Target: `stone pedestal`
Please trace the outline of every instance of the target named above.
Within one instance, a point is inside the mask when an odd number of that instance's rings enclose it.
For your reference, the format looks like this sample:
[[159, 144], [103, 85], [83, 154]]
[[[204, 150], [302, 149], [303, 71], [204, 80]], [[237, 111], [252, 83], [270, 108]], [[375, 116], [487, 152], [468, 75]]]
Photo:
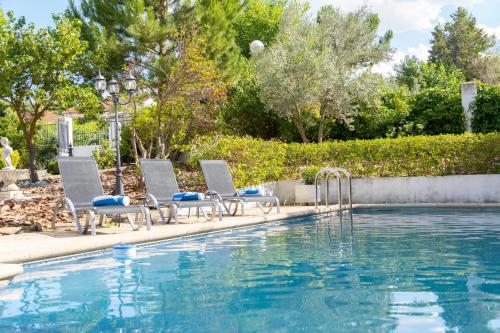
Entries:
[[25, 197], [22, 192], [16, 184], [17, 179], [18, 179], [22, 172], [19, 170], [1, 169], [1, 179], [4, 185], [0, 189], [0, 200], [15, 199], [21, 199]]

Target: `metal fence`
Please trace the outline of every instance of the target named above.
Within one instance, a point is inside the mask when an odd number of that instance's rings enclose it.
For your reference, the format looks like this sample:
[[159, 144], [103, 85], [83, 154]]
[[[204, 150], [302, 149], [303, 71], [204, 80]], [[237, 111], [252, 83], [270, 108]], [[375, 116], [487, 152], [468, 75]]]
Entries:
[[38, 138], [37, 138], [39, 143], [42, 144], [46, 144], [52, 142], [57, 141], [57, 123], [55, 122], [53, 123], [44, 123], [40, 124], [37, 133]]
[[99, 129], [95, 131], [84, 131], [78, 128], [73, 130], [73, 145], [76, 146], [97, 145], [101, 145], [103, 141], [108, 140], [108, 129]]
[[[104, 141], [108, 140], [108, 130], [106, 129], [88, 130], [79, 128], [76, 126], [74, 126], [73, 131], [73, 146], [100, 145]], [[41, 123], [37, 132], [38, 139], [38, 143], [42, 145], [57, 142], [58, 131], [57, 122], [52, 123]]]

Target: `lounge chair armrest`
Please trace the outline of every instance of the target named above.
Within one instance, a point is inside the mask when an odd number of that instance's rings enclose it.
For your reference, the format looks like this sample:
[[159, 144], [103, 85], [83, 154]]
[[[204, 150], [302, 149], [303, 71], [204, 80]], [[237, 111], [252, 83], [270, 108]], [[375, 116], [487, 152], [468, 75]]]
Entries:
[[222, 201], [223, 201], [222, 198], [218, 192], [211, 190], [209, 190], [204, 193], [205, 197], [209, 197], [212, 200], [217, 199], [215, 200]]
[[76, 214], [76, 210], [74, 205], [71, 199], [67, 197], [64, 197], [64, 200], [66, 204], [71, 212], [71, 213]]
[[146, 206], [152, 205], [156, 207], [158, 207], [159, 206], [158, 201], [154, 195], [150, 193], [146, 193], [146, 194], [143, 198], [144, 202]]

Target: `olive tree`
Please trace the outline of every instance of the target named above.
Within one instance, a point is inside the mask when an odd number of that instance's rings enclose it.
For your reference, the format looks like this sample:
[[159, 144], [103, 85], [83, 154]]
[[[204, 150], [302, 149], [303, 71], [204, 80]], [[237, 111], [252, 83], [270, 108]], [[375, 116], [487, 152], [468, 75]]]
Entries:
[[362, 7], [356, 11], [344, 14], [338, 9], [331, 6], [324, 6], [319, 12], [317, 18], [318, 47], [320, 60], [318, 70], [321, 77], [321, 88], [319, 98], [320, 105], [319, 112], [319, 125], [317, 141], [322, 143], [325, 119], [333, 119], [350, 125], [358, 110], [356, 106], [360, 104], [369, 105], [376, 102], [384, 85], [380, 75], [373, 74], [370, 70], [372, 66], [382, 61], [389, 59], [391, 51], [390, 42], [392, 35], [391, 31], [386, 32], [381, 38], [377, 37], [377, 31], [379, 24], [379, 19], [377, 14], [369, 12], [366, 7]]
[[318, 72], [318, 53], [316, 47], [316, 35], [314, 23], [306, 14], [306, 8], [298, 3], [291, 3], [286, 8], [283, 14], [277, 34], [273, 45], [255, 56], [256, 71], [261, 87], [261, 93], [263, 101], [283, 116], [293, 121], [303, 142], [310, 142], [307, 137], [302, 113], [310, 110], [312, 105], [317, 103], [320, 85], [320, 76]]
[[370, 12], [364, 6], [356, 11], [345, 14], [330, 6], [324, 7], [319, 11], [316, 22], [306, 15], [305, 7], [295, 2], [289, 4], [285, 9], [274, 44], [255, 56], [256, 69], [260, 82], [263, 100], [271, 107], [294, 122], [303, 142], [309, 142], [304, 124], [304, 113], [308, 112], [318, 120], [317, 142], [323, 141], [325, 120], [338, 120], [349, 124], [357, 112], [356, 105], [374, 103], [383, 85], [382, 77], [371, 72], [373, 65], [390, 58], [391, 51], [390, 44], [392, 34], [389, 30], [381, 37], [376, 37], [379, 21], [378, 16]]

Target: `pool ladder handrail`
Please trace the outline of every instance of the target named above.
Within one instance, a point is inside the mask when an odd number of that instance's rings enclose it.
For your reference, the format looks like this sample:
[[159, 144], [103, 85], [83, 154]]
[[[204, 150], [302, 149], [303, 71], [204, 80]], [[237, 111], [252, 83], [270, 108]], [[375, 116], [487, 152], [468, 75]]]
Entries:
[[341, 179], [341, 174], [347, 177], [348, 183], [348, 190], [349, 208], [351, 217], [352, 219], [352, 184], [351, 175], [346, 169], [339, 167], [334, 168], [323, 168], [316, 174], [315, 179], [315, 207], [317, 210], [319, 201], [318, 194], [318, 182], [320, 178], [323, 174], [326, 174], [326, 187], [325, 206], [328, 207], [329, 187], [329, 179], [332, 174], [336, 177], [338, 186], [337, 197], [338, 195], [338, 204], [339, 216], [342, 216], [342, 202]]

